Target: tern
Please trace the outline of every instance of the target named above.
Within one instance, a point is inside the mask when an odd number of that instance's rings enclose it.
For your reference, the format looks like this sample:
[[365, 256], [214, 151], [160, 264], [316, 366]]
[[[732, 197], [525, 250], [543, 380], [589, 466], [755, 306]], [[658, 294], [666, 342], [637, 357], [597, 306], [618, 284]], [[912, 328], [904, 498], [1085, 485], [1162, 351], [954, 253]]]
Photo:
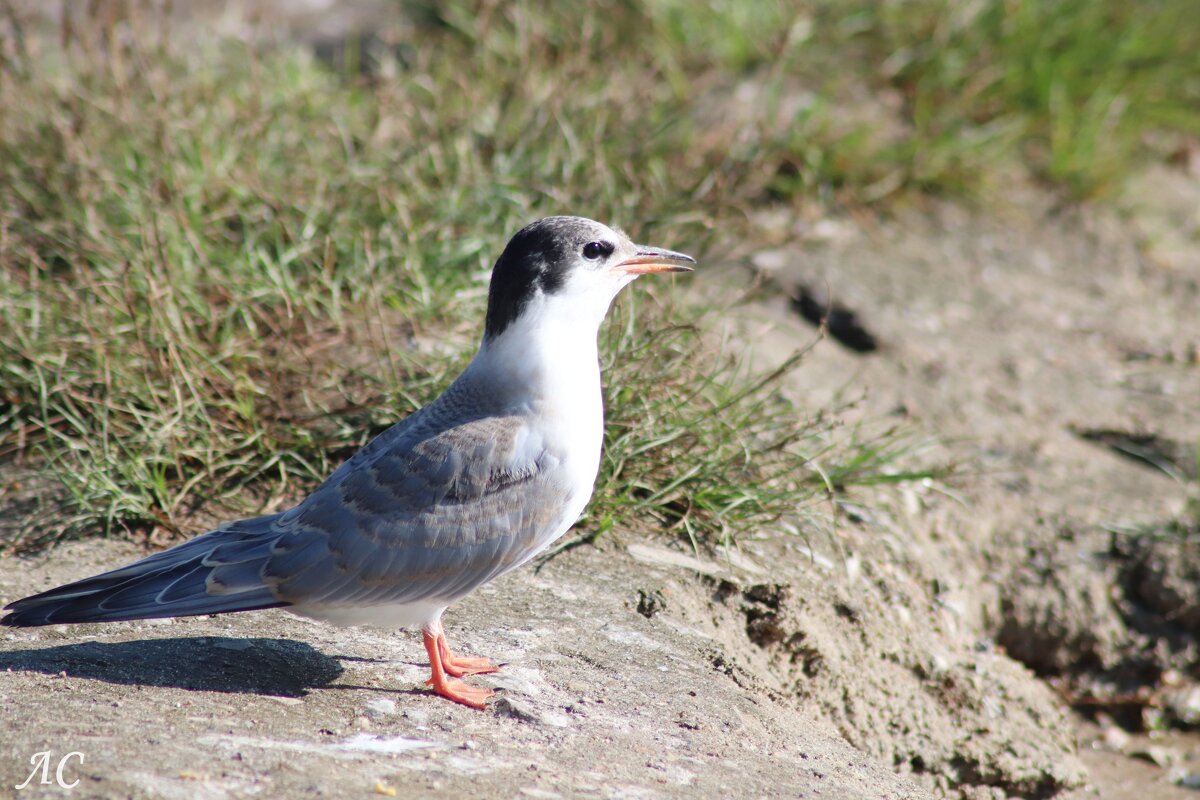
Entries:
[[599, 328], [619, 290], [643, 274], [690, 271], [695, 260], [679, 252], [637, 245], [621, 232], [586, 218], [559, 216], [534, 221], [513, 236], [492, 269], [482, 343], [466, 369], [439, 397], [379, 435], [332, 473], [311, 495], [287, 511], [233, 522], [127, 566], [12, 602], [0, 623], [17, 627], [191, 616], [275, 608], [338, 624], [421, 628], [432, 671], [427, 684], [440, 696], [481, 710], [492, 691], [456, 679], [499, 669], [487, 659], [456, 656], [448, 645], [441, 619], [446, 608], [483, 584], [523, 564], [568, 531], [592, 497], [600, 461], [604, 425], [597, 338]]

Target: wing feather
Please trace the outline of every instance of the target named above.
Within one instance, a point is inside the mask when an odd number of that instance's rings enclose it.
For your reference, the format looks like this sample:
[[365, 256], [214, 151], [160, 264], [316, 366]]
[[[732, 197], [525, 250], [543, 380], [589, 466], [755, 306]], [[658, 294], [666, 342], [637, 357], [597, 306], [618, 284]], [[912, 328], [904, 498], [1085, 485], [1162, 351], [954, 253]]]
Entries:
[[434, 598], [457, 599], [496, 574], [497, 568], [522, 562], [555, 534], [571, 489], [555, 478], [556, 459], [520, 417], [487, 417], [440, 430], [435, 435], [403, 437], [387, 447], [379, 447], [353, 469], [336, 475], [303, 503], [290, 520], [295, 529], [279, 541], [287, 544], [291, 537], [317, 537], [330, 552], [327, 559], [269, 557], [266, 574], [278, 577], [277, 594], [296, 605], [367, 603], [397, 603]]
[[285, 513], [232, 523], [133, 564], [12, 603], [2, 624], [28, 625], [192, 615], [291, 605], [319, 607], [458, 599], [482, 583], [529, 558], [574, 520], [563, 520], [572, 489], [560, 476], [560, 459], [522, 415], [463, 414], [467, 404], [452, 391], [379, 436], [338, 469], [307, 499]]

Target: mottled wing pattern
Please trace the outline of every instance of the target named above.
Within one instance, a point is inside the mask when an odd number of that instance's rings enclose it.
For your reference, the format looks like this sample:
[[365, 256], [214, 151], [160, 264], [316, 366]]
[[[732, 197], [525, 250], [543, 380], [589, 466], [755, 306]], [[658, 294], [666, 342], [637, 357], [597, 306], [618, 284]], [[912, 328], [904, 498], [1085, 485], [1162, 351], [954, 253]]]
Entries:
[[279, 519], [285, 532], [273, 545], [262, 576], [281, 599], [301, 606], [395, 603], [438, 598], [452, 601], [529, 557], [557, 533], [570, 490], [556, 479], [558, 460], [518, 417], [485, 417], [427, 434], [423, 424], [401, 433], [394, 442], [380, 441], [362, 453], [359, 462], [339, 471], [309, 499]]

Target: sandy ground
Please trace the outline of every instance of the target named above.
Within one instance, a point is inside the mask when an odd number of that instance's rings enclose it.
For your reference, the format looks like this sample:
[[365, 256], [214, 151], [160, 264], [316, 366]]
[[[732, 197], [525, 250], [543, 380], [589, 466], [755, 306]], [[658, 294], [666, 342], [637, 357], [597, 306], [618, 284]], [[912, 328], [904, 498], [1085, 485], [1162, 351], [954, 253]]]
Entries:
[[[470, 680], [502, 690], [488, 713], [462, 707], [430, 695], [421, 684], [429, 673], [417, 636], [363, 629], [340, 629], [273, 612], [196, 619], [10, 631], [0, 640], [0, 707], [6, 733], [0, 741], [0, 785], [10, 790], [28, 777], [34, 753], [82, 753], [65, 774], [82, 782], [74, 791], [40, 787], [32, 796], [163, 797], [359, 797], [396, 791], [398, 796], [615, 797], [728, 796], [732, 786], [743, 797], [914, 798], [926, 796], [918, 787], [849, 745], [827, 722], [799, 721], [792, 703], [772, 701], [751, 677], [728, 663], [717, 639], [664, 615], [638, 613], [640, 598], [673, 581], [692, 582], [695, 572], [668, 550], [640, 547], [638, 562], [620, 549], [580, 549], [487, 586], [451, 613], [449, 636], [460, 652], [485, 654], [506, 664], [501, 674]], [[138, 554], [130, 544], [74, 543], [14, 570], [10, 561], [0, 585], [6, 600], [119, 562]], [[722, 574], [729, 568], [711, 562], [701, 567]]]
[[[880, 345], [868, 354], [835, 344], [816, 348], [791, 390], [809, 402], [854, 397], [863, 420], [890, 418], [934, 437], [925, 458], [955, 463], [957, 475], [933, 490], [905, 489], [899, 504], [867, 500], [874, 528], [903, 538], [891, 561], [929, 582], [926, 600], [952, 610], [959, 628], [949, 634], [976, 636], [1024, 662], [1109, 727], [1079, 730], [1094, 790], [1104, 797], [1187, 796], [1170, 782], [1197, 771], [1200, 743], [1183, 737], [1149, 758], [1153, 741], [1112, 736], [1111, 719], [1132, 727], [1196, 723], [1200, 532], [1172, 532], [1167, 523], [1182, 514], [1195, 490], [1195, 459], [1200, 440], [1200, 254], [1197, 243], [1200, 180], [1180, 171], [1153, 169], [1131, 183], [1122, 210], [1056, 209], [1038, 192], [1013, 193], [1011, 206], [980, 214], [941, 204], [884, 223], [824, 219], [811, 224], [764, 213], [763, 236], [791, 242], [754, 253], [734, 268], [766, 282], [762, 304], [744, 319], [744, 331], [765, 363], [780, 360], [811, 336], [796, 299], [840, 303]], [[1121, 759], [1130, 752], [1159, 766]], [[867, 553], [869, 537], [851, 543]]]

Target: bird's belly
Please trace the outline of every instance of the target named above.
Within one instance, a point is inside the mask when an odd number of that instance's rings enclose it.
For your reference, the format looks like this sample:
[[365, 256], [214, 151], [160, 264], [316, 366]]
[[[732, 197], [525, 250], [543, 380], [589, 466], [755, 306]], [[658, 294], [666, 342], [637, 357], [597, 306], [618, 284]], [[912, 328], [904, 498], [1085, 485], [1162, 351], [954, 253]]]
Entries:
[[437, 621], [448, 604], [444, 599], [356, 606], [342, 605], [337, 606], [295, 605], [284, 607], [284, 610], [302, 617], [321, 621], [344, 627], [355, 626], [372, 626], [392, 629], [423, 626]]

